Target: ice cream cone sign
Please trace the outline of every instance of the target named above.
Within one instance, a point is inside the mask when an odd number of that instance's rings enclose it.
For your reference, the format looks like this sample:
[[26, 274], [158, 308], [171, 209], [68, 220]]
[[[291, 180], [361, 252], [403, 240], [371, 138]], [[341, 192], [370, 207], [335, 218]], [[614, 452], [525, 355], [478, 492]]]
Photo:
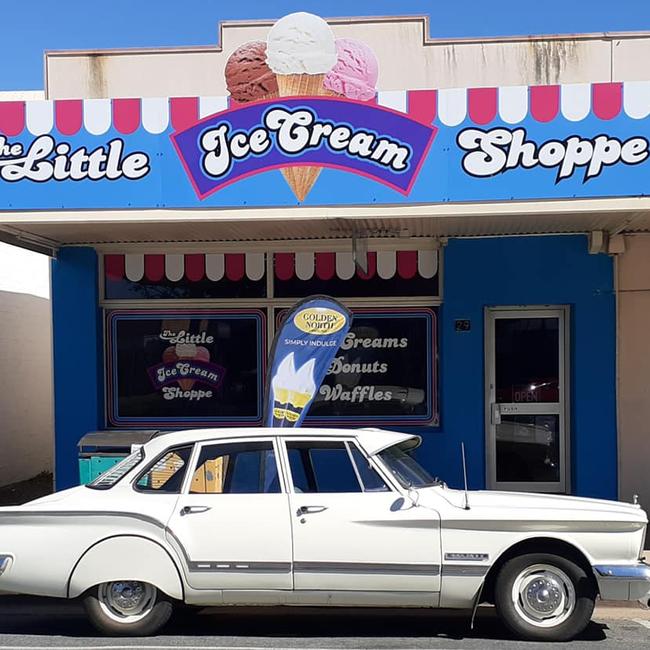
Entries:
[[[327, 94], [323, 84], [326, 74], [336, 65], [337, 59], [334, 34], [326, 21], [315, 15], [303, 11], [287, 15], [276, 22], [268, 33], [266, 53], [268, 66], [276, 75], [280, 97], [311, 95], [316, 96]], [[322, 168], [315, 166], [301, 166], [282, 169], [284, 177], [298, 200], [303, 202], [315, 183]]]
[[316, 386], [314, 378], [315, 359], [309, 359], [296, 370], [294, 353], [290, 352], [280, 363], [271, 383], [274, 401], [273, 412], [273, 425], [279, 427], [295, 425], [305, 407], [312, 399], [316, 391]]

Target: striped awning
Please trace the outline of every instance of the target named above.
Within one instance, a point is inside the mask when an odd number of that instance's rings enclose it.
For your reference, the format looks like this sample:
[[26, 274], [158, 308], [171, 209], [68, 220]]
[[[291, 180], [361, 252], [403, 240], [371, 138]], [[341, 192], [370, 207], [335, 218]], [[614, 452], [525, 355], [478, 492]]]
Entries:
[[[415, 119], [427, 123], [437, 121], [446, 126], [457, 126], [467, 119], [479, 125], [487, 124], [497, 118], [509, 124], [521, 123], [529, 114], [538, 122], [548, 122], [560, 115], [570, 121], [582, 120], [592, 113], [601, 120], [613, 119], [623, 110], [630, 118], [641, 119], [650, 115], [650, 81], [638, 82], [552, 85], [544, 86], [514, 86], [488, 88], [394, 91], [379, 92], [372, 102], [410, 115]], [[25, 130], [35, 136], [49, 133], [56, 129], [62, 135], [74, 135], [82, 129], [93, 135], [102, 135], [112, 128], [125, 136], [141, 128], [152, 134], [164, 133], [169, 127], [176, 130], [185, 128], [203, 117], [222, 111], [235, 104], [229, 97], [173, 97], [164, 98], [74, 99], [0, 102], [0, 132], [9, 137], [17, 136]]]
[[[224, 279], [237, 282], [245, 277], [254, 281], [261, 280], [265, 276], [266, 258], [263, 252], [243, 253], [174, 253], [164, 254], [152, 253], [104, 254], [104, 274], [109, 281], [126, 279], [132, 282], [159, 282], [164, 279], [174, 282], [184, 280], [195, 282], [204, 280], [217, 281]], [[352, 252], [274, 252], [274, 267], [276, 279], [286, 281], [293, 279], [308, 280], [315, 277], [321, 280], [330, 280], [336, 277], [345, 281], [356, 276], [362, 279], [370, 279], [376, 276], [382, 279], [390, 279], [396, 276], [407, 280], [418, 276], [427, 279], [432, 278], [438, 273], [438, 250], [385, 250], [368, 252], [366, 273], [356, 266]]]

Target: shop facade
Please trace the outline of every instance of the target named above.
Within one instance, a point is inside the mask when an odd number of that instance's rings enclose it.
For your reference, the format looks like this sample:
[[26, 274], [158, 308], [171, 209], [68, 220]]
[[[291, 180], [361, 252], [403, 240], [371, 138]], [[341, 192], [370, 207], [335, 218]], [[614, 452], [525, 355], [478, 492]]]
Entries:
[[[129, 435], [133, 430], [188, 427], [261, 426], [267, 354], [284, 312], [305, 295], [328, 294], [342, 301], [355, 314], [352, 327], [306, 419], [307, 426], [364, 426], [416, 431], [424, 437], [418, 456], [432, 471], [453, 485], [462, 484], [461, 442], [465, 443], [469, 485], [474, 488], [521, 489], [615, 498], [621, 494], [621, 413], [617, 286], [630, 219], [643, 228], [649, 207], [646, 203], [650, 84], [636, 80], [581, 79], [582, 83], [523, 84], [476, 88], [390, 87], [363, 101], [334, 96], [278, 97], [242, 104], [225, 95], [154, 97], [151, 78], [143, 79], [143, 96], [125, 99], [119, 87], [123, 55], [140, 71], [132, 53], [84, 57], [90, 76], [79, 75], [79, 99], [54, 94], [49, 102], [11, 103], [0, 110], [0, 130], [4, 134], [3, 229], [32, 246], [56, 252], [52, 272], [57, 487], [78, 482], [77, 443], [86, 432], [109, 429]], [[399, 32], [400, 20], [335, 24], [348, 38]], [[48, 61], [49, 85], [69, 89], [56, 71], [74, 64], [73, 55]], [[99, 67], [114, 99], [88, 97], [89, 91]], [[304, 196], [296, 171], [316, 168], [315, 179]], [[624, 488], [650, 491], [640, 471]], [[389, 41], [384, 51], [375, 44], [380, 70], [393, 51]], [[264, 37], [268, 25], [246, 26], [246, 36]], [[175, 57], [172, 71], [181, 69], [182, 53], [158, 53]], [[152, 65], [153, 53], [141, 53], [142, 68]], [[225, 46], [217, 78], [229, 54]], [[188, 70], [197, 53], [186, 53]], [[296, 116], [295, 130], [282, 129]]]

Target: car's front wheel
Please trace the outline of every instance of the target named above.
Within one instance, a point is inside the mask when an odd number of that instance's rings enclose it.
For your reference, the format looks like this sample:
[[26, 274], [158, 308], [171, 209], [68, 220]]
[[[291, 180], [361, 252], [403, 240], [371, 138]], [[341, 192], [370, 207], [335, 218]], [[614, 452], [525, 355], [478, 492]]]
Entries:
[[511, 559], [504, 564], [497, 577], [495, 585], [495, 603], [499, 616], [508, 628], [519, 637], [529, 640], [562, 641], [571, 639], [583, 631], [591, 619], [595, 603], [596, 591], [593, 579], [582, 567], [563, 557], [550, 554], [528, 554]]
[[104, 583], [90, 590], [84, 599], [84, 606], [90, 621], [99, 632], [111, 636], [147, 636], [155, 633], [166, 624], [172, 614], [173, 603], [154, 586], [146, 582], [124, 580]]

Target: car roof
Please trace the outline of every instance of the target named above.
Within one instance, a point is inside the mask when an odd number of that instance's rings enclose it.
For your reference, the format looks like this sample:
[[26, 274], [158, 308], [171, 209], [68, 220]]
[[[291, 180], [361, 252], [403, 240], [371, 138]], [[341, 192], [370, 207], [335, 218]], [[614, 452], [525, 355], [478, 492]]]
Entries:
[[192, 429], [159, 434], [144, 446], [148, 454], [156, 454], [171, 446], [182, 444], [206, 441], [256, 437], [280, 436], [288, 438], [298, 438], [325, 439], [348, 437], [355, 437], [367, 453], [372, 456], [393, 445], [409, 440], [414, 440], [416, 444], [420, 441], [420, 437], [414, 434], [376, 429], [288, 428], [251, 428], [226, 428]]

